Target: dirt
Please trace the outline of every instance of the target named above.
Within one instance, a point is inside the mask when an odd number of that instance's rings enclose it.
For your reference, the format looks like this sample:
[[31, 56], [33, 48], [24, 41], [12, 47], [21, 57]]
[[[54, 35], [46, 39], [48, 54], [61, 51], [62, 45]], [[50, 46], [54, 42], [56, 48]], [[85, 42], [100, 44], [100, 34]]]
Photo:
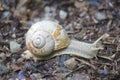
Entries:
[[[1, 0], [0, 3], [0, 66], [4, 66], [0, 68], [1, 72], [0, 73], [0, 80], [23, 80], [21, 79], [30, 80], [83, 80], [120, 80], [120, 47], [120, 0]], [[74, 70], [70, 70], [64, 66], [64, 62], [70, 58], [72, 58], [73, 56], [64, 55], [53, 58], [49, 60], [43, 61], [38, 60], [36, 62], [32, 59], [26, 60], [21, 58], [21, 54], [26, 50], [25, 39], [25, 34], [31, 26], [33, 24], [36, 22], [47, 18], [51, 20], [58, 22], [64, 27], [68, 34], [71, 39], [75, 39], [80, 41], [89, 42], [93, 42], [99, 38], [99, 37], [105, 33], [107, 33], [111, 36], [105, 40], [101, 41], [103, 46], [104, 46], [104, 50], [100, 50], [96, 58], [90, 59], [86, 59], [82, 58], [74, 57], [76, 60], [78, 62], [77, 66]], [[11, 52], [10, 47], [10, 41], [14, 41], [20, 44], [20, 48], [17, 52], [13, 53]], [[64, 19], [60, 17], [59, 13], [62, 9], [67, 15]]]

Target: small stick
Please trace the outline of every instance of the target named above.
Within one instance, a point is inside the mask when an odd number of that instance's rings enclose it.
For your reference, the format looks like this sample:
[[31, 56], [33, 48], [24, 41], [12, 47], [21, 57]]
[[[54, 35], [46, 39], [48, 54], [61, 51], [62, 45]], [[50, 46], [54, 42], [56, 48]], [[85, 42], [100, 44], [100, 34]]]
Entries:
[[93, 65], [81, 59], [77, 58], [74, 58], [84, 64], [88, 65], [89, 66], [95, 70], [97, 70], [97, 68]]

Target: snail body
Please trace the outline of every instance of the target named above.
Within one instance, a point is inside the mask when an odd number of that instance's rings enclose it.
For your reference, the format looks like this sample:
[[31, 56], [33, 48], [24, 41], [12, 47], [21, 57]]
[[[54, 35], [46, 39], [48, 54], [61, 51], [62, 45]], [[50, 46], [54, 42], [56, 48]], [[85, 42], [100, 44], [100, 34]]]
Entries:
[[97, 46], [97, 45], [100, 40], [105, 38], [108, 37], [108, 34], [105, 34], [103, 35], [99, 38], [93, 43], [88, 43], [82, 42], [75, 40], [70, 40], [70, 39], [67, 34], [65, 30], [64, 30], [62, 26], [57, 23], [56, 23], [52, 21], [45, 20], [38, 22], [32, 25], [31, 27], [26, 34], [26, 45], [28, 50], [23, 53], [25, 54], [22, 54], [22, 57], [26, 58], [35, 57], [40, 59], [43, 60], [49, 59], [56, 56], [64, 54], [67, 54], [80, 57], [88, 58], [88, 59], [92, 58], [96, 56], [98, 52], [98, 50], [103, 49], [101, 46]]

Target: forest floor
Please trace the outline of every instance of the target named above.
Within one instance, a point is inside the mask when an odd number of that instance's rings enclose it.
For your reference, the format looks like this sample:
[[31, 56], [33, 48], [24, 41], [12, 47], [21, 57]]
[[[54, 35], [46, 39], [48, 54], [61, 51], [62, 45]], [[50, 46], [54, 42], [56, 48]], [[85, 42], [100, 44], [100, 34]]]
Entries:
[[[0, 80], [120, 80], [120, 0], [1, 0], [0, 3]], [[102, 45], [104, 46], [104, 49], [99, 51], [96, 58], [90, 59], [79, 58], [77, 57], [65, 55], [55, 57], [51, 59], [44, 61], [37, 60], [36, 62], [32, 59], [27, 60], [22, 58], [21, 55], [26, 49], [25, 40], [25, 35], [28, 30], [31, 26], [33, 24], [38, 21], [43, 20], [41, 19], [48, 18], [57, 22], [64, 27], [68, 34], [70, 38], [70, 39], [74, 39], [90, 43], [95, 41], [96, 40], [102, 35], [107, 32], [110, 36], [107, 39], [102, 41]], [[65, 61], [72, 59], [70, 58], [75, 59], [76, 65], [73, 69], [70, 69], [64, 65]]]

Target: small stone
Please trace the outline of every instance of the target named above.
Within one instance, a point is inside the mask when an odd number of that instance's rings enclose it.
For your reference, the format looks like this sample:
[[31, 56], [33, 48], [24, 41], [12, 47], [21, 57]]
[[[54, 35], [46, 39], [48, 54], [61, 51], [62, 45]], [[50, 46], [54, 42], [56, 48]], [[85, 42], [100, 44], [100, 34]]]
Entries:
[[31, 27], [33, 23], [33, 21], [29, 21], [26, 23], [28, 27]]
[[39, 73], [34, 73], [31, 75], [30, 76], [32, 79], [33, 77], [37, 80], [38, 80], [42, 79], [42, 75]]
[[31, 59], [32, 58], [35, 62], [39, 59], [37, 58], [28, 50], [27, 50], [25, 51], [21, 54], [21, 57], [24, 59]]
[[23, 58], [19, 58], [18, 60], [17, 58], [17, 63], [22, 63], [24, 59]]
[[33, 57], [32, 53], [28, 50], [24, 51], [21, 55], [22, 58], [24, 59], [28, 59], [33, 58]]
[[1, 64], [0, 65], [0, 76], [2, 76], [8, 73], [9, 71], [9, 70], [5, 65]]
[[40, 21], [40, 18], [34, 18], [33, 21], [35, 23]]
[[107, 17], [105, 13], [103, 12], [96, 12], [94, 15], [96, 19], [100, 21], [103, 20], [107, 19]]
[[26, 80], [24, 74], [25, 74], [25, 70], [21, 70], [21, 72], [20, 70], [17, 76], [16, 80]]
[[50, 11], [50, 7], [46, 6], [45, 9], [44, 9], [46, 13], [49, 13]]
[[77, 73], [75, 75], [74, 73], [72, 77], [69, 77], [65, 80], [90, 80], [90, 78], [87, 74], [83, 74]]
[[3, 53], [0, 53], [0, 58], [3, 60], [7, 59], [6, 58], [6, 57], [5, 53], [1, 52]]
[[68, 73], [66, 72], [62, 73], [64, 72], [59, 72], [61, 73], [55, 73], [56, 77], [55, 75], [55, 80], [67, 80], [65, 78]]
[[60, 10], [59, 15], [60, 18], [62, 19], [66, 19], [67, 16], [67, 12], [62, 10]]
[[12, 34], [12, 38], [16, 38], [16, 34]]
[[9, 78], [11, 79], [7, 79], [10, 80], [16, 80], [13, 78]]
[[78, 33], [74, 35], [76, 39], [77, 38], [78, 40], [82, 40], [85, 35], [86, 30], [84, 29], [82, 29], [81, 32]]
[[7, 11], [3, 12], [3, 14], [4, 18], [8, 17], [10, 14], [10, 12], [8, 11]]
[[84, 6], [83, 1], [75, 1], [74, 5], [76, 8], [80, 8]]
[[98, 73], [102, 75], [103, 76], [107, 76], [109, 72], [105, 69], [100, 69], [102, 70], [98, 70]]
[[64, 62], [65, 67], [66, 67], [71, 70], [75, 69], [77, 66], [77, 60], [76, 62], [75, 58], [71, 58], [67, 60]]
[[10, 51], [13, 53], [18, 52], [20, 49], [21, 45], [19, 44], [15, 41], [10, 41]]
[[55, 17], [56, 15], [56, 8], [55, 7], [51, 7], [47, 6], [44, 8], [45, 14], [45, 19], [50, 19]]
[[91, 0], [89, 3], [90, 6], [94, 6], [99, 7], [100, 5], [101, 4], [97, 1], [96, 1], [92, 0], [94, 1]]

